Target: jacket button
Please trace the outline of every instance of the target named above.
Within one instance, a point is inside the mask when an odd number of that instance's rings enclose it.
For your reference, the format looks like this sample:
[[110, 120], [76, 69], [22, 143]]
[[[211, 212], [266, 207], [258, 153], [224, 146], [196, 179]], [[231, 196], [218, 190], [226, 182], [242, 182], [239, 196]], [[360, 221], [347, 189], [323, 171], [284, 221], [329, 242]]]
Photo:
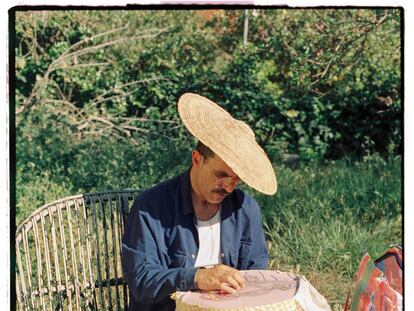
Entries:
[[224, 258], [224, 253], [221, 253], [221, 257]]
[[190, 256], [194, 259], [195, 259], [195, 255], [193, 254]]

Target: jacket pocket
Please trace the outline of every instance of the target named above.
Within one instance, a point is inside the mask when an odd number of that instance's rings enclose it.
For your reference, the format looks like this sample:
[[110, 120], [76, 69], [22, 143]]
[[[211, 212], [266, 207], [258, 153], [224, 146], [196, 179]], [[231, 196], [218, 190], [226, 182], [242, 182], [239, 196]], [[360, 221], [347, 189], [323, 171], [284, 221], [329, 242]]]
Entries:
[[188, 260], [188, 256], [185, 252], [179, 251], [169, 251], [168, 254], [169, 260], [168, 262], [169, 268], [179, 268], [186, 267], [187, 262]]
[[230, 262], [231, 266], [236, 268], [239, 270], [244, 270], [248, 269], [248, 265], [250, 257], [250, 255], [252, 247], [252, 242], [242, 241], [240, 243], [239, 249], [237, 249], [230, 251]]

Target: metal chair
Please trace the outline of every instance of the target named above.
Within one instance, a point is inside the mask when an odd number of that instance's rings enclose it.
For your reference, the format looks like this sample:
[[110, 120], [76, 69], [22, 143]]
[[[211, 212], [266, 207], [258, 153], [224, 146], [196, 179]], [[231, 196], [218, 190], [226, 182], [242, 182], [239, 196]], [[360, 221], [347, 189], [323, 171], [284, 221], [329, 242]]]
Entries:
[[17, 306], [18, 310], [126, 310], [128, 305], [128, 291], [127, 286], [122, 276], [121, 261], [122, 239], [125, 221], [133, 201], [140, 192], [138, 189], [129, 191], [116, 191], [86, 194], [68, 197], [43, 206], [35, 211], [17, 228], [16, 237], [16, 284]]

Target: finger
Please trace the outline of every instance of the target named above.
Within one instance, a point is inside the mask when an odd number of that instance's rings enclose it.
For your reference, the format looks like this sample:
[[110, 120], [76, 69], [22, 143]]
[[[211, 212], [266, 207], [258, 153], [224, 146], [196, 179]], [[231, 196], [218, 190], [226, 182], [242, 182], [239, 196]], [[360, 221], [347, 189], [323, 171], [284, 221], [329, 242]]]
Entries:
[[226, 283], [233, 288], [237, 290], [238, 290], [241, 288], [241, 284], [240, 286], [239, 284], [236, 280], [236, 279], [233, 278], [233, 276], [228, 276], [226, 279]]
[[246, 284], [245, 279], [243, 277], [240, 272], [238, 272], [234, 274], [233, 277], [237, 283], [238, 283], [241, 288], [244, 288]]
[[233, 294], [237, 292], [237, 290], [236, 290], [230, 286], [229, 285], [228, 283], [221, 283], [220, 285], [220, 289], [221, 291], [226, 293]]

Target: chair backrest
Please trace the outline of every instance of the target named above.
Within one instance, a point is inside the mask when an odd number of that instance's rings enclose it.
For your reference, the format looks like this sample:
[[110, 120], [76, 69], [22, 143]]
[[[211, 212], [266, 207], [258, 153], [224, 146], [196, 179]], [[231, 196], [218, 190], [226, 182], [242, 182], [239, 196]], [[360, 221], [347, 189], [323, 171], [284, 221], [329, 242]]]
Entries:
[[17, 228], [16, 237], [16, 290], [18, 310], [126, 310], [128, 305], [128, 291], [127, 286], [122, 276], [121, 261], [122, 239], [125, 221], [133, 201], [140, 192], [139, 190], [126, 190], [77, 195], [64, 198], [39, 208]]

